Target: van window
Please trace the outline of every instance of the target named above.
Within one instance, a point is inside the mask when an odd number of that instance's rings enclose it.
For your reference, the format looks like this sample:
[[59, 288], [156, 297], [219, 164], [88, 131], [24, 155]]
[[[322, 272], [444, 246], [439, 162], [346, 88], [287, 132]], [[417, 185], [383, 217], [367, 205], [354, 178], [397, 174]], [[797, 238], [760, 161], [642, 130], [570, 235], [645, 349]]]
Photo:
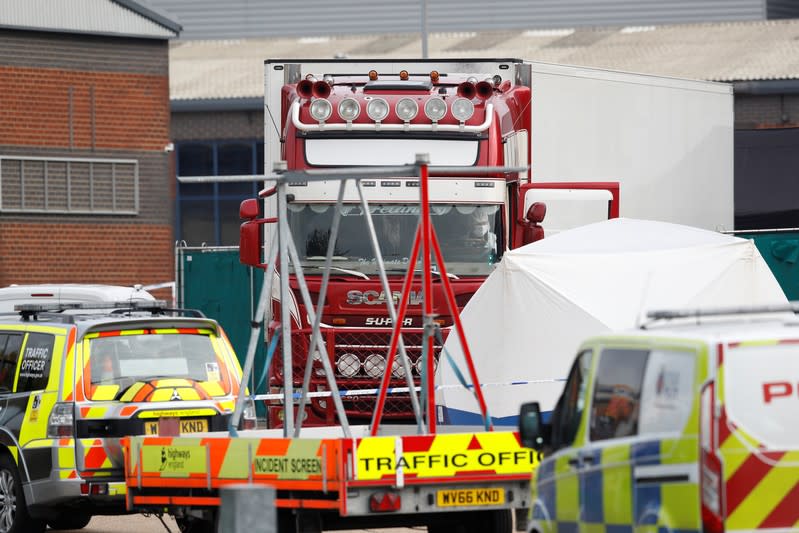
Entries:
[[19, 354], [23, 339], [23, 335], [15, 333], [0, 333], [0, 392], [10, 392], [13, 388], [13, 386]]
[[17, 385], [16, 392], [42, 390], [46, 388], [48, 381], [55, 338], [53, 334], [29, 333], [24, 347]]
[[682, 432], [693, 408], [695, 387], [694, 380], [696, 356], [693, 352], [670, 350], [653, 350], [650, 355], [644, 379], [639, 422], [639, 434], [649, 434], [667, 432]]
[[642, 383], [647, 362], [648, 350], [628, 349], [604, 349], [600, 355], [593, 395], [590, 429], [590, 438], [593, 441], [637, 435]]
[[571, 446], [575, 439], [585, 405], [585, 391], [590, 368], [592, 351], [586, 350], [579, 354], [572, 368], [567, 382], [555, 410], [552, 421], [552, 441], [554, 449]]
[[[116, 384], [120, 386], [117, 396], [134, 383], [167, 378], [189, 379], [198, 382], [210, 382], [218, 384], [219, 395], [230, 394], [230, 378], [223, 360], [217, 355], [211, 336], [207, 333], [186, 333], [182, 332], [131, 334], [116, 332], [86, 335], [89, 339], [89, 362], [86, 383], [93, 385], [107, 385]], [[92, 386], [88, 392], [91, 399], [96, 389]]]

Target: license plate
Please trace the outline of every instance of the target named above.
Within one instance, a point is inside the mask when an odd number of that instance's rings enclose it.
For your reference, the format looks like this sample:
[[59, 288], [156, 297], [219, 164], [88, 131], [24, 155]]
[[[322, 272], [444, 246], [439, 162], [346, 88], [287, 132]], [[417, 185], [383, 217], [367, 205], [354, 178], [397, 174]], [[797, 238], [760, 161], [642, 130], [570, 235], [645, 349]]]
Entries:
[[442, 507], [479, 506], [490, 505], [497, 505], [505, 503], [505, 491], [501, 488], [474, 488], [472, 489], [442, 490], [437, 491], [437, 506]]
[[[179, 422], [179, 434], [206, 432], [208, 431], [208, 419], [181, 419]], [[144, 424], [144, 435], [159, 435], [159, 421], [155, 420], [156, 421], [146, 421]]]

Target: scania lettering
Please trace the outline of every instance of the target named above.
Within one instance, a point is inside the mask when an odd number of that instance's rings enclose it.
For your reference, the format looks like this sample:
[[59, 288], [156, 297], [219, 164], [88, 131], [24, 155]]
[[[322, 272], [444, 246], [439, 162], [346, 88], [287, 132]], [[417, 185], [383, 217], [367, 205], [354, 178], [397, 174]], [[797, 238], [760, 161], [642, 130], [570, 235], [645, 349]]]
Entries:
[[[358, 305], [362, 304], [369, 305], [381, 305], [385, 306], [386, 300], [386, 296], [384, 292], [379, 292], [373, 290], [363, 291], [352, 290], [347, 292], [347, 305]], [[422, 297], [421, 291], [411, 291], [409, 299], [409, 305], [420, 305]], [[401, 294], [399, 291], [395, 291], [391, 294], [395, 304], [399, 302]]]

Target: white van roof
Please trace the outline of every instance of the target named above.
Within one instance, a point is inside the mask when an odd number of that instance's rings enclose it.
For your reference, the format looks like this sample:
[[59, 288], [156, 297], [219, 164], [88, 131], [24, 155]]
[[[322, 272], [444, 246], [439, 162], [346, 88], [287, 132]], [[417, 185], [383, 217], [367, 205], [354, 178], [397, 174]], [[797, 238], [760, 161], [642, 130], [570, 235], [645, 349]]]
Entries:
[[14, 305], [42, 303], [89, 303], [154, 300], [153, 296], [139, 285], [130, 287], [124, 286], [96, 284], [34, 284], [30, 285], [16, 285], [0, 288], [0, 313], [14, 312]]

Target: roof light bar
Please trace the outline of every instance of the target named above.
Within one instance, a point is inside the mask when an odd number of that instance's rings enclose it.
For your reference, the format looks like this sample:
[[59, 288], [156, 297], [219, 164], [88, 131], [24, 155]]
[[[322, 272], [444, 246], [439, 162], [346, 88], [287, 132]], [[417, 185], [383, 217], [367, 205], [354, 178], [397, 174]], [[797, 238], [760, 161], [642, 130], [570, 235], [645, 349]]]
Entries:
[[709, 308], [686, 309], [680, 310], [655, 310], [647, 313], [647, 318], [654, 320], [664, 320], [684, 318], [693, 318], [713, 316], [752, 314], [781, 313], [789, 312], [799, 314], [799, 302], [790, 302], [786, 304], [745, 307]]
[[41, 312], [58, 312], [66, 310], [93, 309], [116, 309], [120, 308], [143, 309], [166, 309], [168, 304], [163, 300], [132, 300], [130, 301], [104, 302], [91, 303], [83, 302], [66, 302], [50, 303], [18, 304], [14, 306], [14, 310], [18, 312], [32, 313]]
[[[292, 104], [291, 117], [293, 126], [301, 131], [376, 131], [376, 123], [332, 123], [326, 122], [323, 127], [317, 123], [304, 123], [300, 119], [301, 102], [296, 101]], [[485, 103], [485, 120], [480, 124], [469, 125], [451, 124], [435, 124], [435, 131], [480, 133], [486, 131], [493, 122], [493, 104]], [[379, 131], [433, 131], [433, 124], [391, 124], [381, 123]]]

